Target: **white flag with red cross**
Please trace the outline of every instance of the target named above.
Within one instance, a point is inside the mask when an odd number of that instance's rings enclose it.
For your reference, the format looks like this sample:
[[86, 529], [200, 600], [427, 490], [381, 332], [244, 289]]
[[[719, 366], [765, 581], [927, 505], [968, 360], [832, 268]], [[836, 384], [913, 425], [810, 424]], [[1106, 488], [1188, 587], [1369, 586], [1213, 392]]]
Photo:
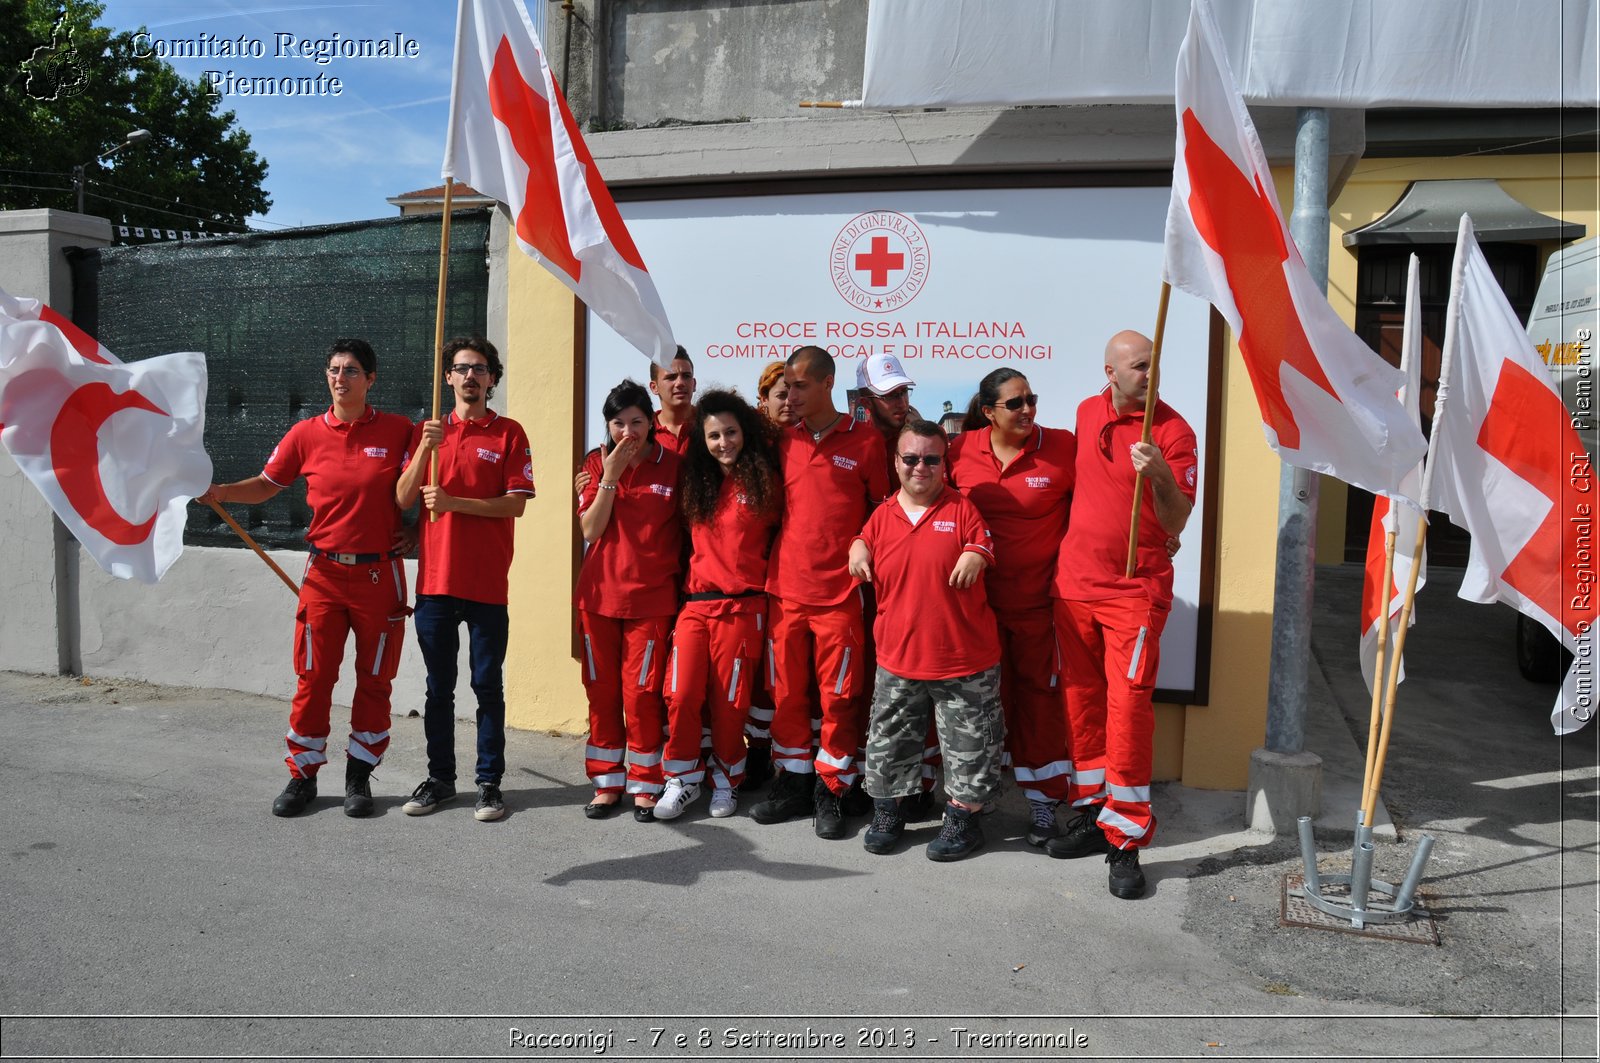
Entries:
[[[1424, 515], [1419, 504], [1410, 501], [1422, 497], [1423, 464], [1419, 462], [1402, 480], [1398, 492], [1404, 497], [1400, 502], [1383, 495], [1376, 495], [1371, 517], [1360, 614], [1361, 633], [1359, 652], [1361, 668], [1369, 693], [1386, 678], [1376, 673], [1378, 639], [1383, 616], [1388, 618], [1387, 646], [1394, 652], [1399, 616], [1413, 565], [1419, 565], [1416, 587], [1419, 591], [1426, 583], [1426, 546], [1418, 557], [1416, 530], [1419, 517]], [[1401, 371], [1405, 381], [1398, 398], [1410, 417], [1420, 425], [1421, 339], [1420, 303], [1417, 255], [1411, 255], [1404, 309], [1401, 351]], [[1394, 558], [1388, 584], [1384, 583], [1386, 544], [1390, 534], [1395, 536]], [[1396, 674], [1401, 682], [1405, 675], [1402, 663]], [[1413, 625], [1417, 616], [1413, 610], [1409, 619]]]
[[595, 313], [627, 341], [660, 365], [669, 365], [677, 346], [656, 288], [551, 73], [522, 0], [459, 0], [450, 114], [442, 176], [459, 180], [508, 205], [518, 246], [569, 287]]
[[1232, 326], [1255, 392], [1268, 442], [1285, 462], [1336, 477], [1377, 494], [1395, 493], [1402, 478], [1422, 457], [1427, 444], [1396, 398], [1401, 375], [1346, 327], [1311, 277], [1283, 220], [1266, 156], [1230, 70], [1215, 17], [1207, 0], [1193, 0], [1188, 30], [1179, 53], [1175, 90], [1178, 125], [1172, 194], [1166, 226], [1164, 278], [1174, 286], [1212, 303]]
[[125, 364], [56, 312], [36, 300], [15, 298], [0, 290], [0, 442], [74, 536], [107, 574], [155, 583], [181, 554], [187, 502], [208, 488], [213, 466], [203, 447], [206, 370], [204, 355], [188, 351]]
[[1575, 657], [1550, 718], [1557, 734], [1578, 730], [1593, 717], [1596, 705], [1593, 623], [1596, 619], [1594, 529], [1597, 495], [1591, 462], [1555, 384], [1478, 248], [1470, 219], [1464, 214], [1459, 229], [1424, 499], [1471, 534], [1469, 559], [1459, 596], [1472, 602], [1505, 602], [1548, 629]]

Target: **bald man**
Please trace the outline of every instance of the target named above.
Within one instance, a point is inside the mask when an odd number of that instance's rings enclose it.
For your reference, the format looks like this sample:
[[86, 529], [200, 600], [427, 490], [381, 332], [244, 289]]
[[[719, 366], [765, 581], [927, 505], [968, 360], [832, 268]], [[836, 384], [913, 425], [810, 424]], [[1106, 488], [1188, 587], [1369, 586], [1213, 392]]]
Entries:
[[[1159, 663], [1159, 640], [1171, 607], [1173, 571], [1166, 540], [1181, 533], [1193, 508], [1198, 474], [1196, 436], [1184, 419], [1163, 402], [1156, 402], [1151, 418], [1151, 443], [1141, 442], [1151, 367], [1152, 342], [1140, 333], [1125, 330], [1113, 336], [1104, 349], [1105, 388], [1079, 405], [1076, 418], [1075, 490], [1069, 527], [1061, 544], [1052, 593], [1052, 610], [1066, 679], [1064, 691], [1073, 774], [1068, 797], [1076, 812], [1063, 834], [1046, 843], [1047, 854], [1060, 859], [1106, 853], [1110, 893], [1121, 899], [1138, 899], [1146, 888], [1138, 851], [1150, 843], [1157, 823], [1149, 805], [1154, 723], [1151, 701]], [[1145, 478], [1134, 576], [1125, 576], [1134, 487], [1139, 473]]]

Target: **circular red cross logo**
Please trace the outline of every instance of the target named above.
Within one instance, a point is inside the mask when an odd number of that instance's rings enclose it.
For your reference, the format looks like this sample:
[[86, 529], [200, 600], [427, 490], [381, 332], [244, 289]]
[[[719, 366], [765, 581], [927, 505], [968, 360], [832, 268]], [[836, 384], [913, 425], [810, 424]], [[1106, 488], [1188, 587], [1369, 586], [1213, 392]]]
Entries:
[[929, 249], [926, 235], [909, 216], [893, 211], [871, 211], [859, 215], [849, 221], [834, 238], [829, 253], [830, 276], [838, 293], [856, 309], [871, 313], [887, 313], [902, 308], [919, 294], [927, 282], [929, 267]]

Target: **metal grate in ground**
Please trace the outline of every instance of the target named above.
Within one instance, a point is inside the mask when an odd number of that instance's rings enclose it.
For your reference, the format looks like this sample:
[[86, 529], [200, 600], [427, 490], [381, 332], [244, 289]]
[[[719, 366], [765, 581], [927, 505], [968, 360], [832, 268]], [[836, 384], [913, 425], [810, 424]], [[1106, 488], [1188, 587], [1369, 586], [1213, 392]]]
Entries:
[[[1340, 918], [1325, 913], [1290, 892], [1303, 888], [1303, 873], [1288, 873], [1283, 876], [1280, 921], [1285, 926], [1336, 931], [1363, 937], [1439, 946], [1440, 940], [1425, 891], [1417, 890], [1410, 919], [1403, 922], [1370, 924], [1362, 928], [1353, 927], [1348, 917]], [[1323, 883], [1323, 897], [1331, 898], [1348, 895], [1348, 886]], [[1380, 898], [1388, 900], [1387, 894], [1375, 894]]]

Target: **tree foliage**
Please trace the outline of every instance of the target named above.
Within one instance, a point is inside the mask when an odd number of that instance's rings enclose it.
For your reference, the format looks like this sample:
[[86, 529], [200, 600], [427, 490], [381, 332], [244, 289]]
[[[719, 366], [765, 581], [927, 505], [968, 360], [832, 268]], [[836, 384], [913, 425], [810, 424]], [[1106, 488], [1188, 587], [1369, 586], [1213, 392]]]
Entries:
[[[243, 230], [247, 215], [266, 213], [271, 201], [262, 188], [268, 165], [250, 147], [250, 137], [199, 80], [188, 81], [163, 59], [135, 55], [134, 31], [115, 31], [99, 24], [105, 7], [90, 0], [0, 0], [0, 209], [43, 208], [76, 210], [72, 168], [85, 163], [85, 211], [138, 225], [217, 232]], [[150, 130], [151, 139], [122, 149], [104, 162], [97, 158], [137, 128]]]

